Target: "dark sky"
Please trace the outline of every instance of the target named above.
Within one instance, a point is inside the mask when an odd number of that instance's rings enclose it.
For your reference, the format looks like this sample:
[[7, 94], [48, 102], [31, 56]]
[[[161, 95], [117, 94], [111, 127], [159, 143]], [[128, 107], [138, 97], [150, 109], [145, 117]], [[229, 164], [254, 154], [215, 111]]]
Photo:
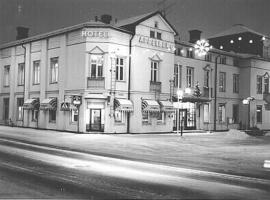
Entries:
[[[88, 21], [90, 19], [94, 19], [94, 15], [111, 14], [114, 18], [121, 19], [150, 12], [158, 9], [158, 4], [162, 0], [0, 0], [0, 44], [15, 40], [16, 35], [15, 28], [19, 25], [30, 27], [30, 35], [33, 35]], [[202, 31], [204, 37], [210, 36], [225, 30], [235, 24], [244, 24], [250, 28], [267, 35], [270, 33], [270, 0], [168, 0], [164, 3], [171, 6], [168, 11], [167, 18], [174, 26], [184, 40], [188, 39], [188, 30], [194, 29], [198, 29]]]

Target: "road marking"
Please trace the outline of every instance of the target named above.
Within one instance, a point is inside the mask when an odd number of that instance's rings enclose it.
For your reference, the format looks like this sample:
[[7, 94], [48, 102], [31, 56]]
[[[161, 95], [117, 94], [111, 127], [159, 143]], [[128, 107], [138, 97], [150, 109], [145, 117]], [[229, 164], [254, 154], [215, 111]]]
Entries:
[[264, 168], [270, 168], [270, 160], [265, 160], [264, 163]]

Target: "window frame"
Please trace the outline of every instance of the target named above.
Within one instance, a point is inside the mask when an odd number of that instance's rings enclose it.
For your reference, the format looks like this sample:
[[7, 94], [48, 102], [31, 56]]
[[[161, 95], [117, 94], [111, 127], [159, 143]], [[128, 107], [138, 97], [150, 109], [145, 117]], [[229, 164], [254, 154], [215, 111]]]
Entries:
[[[262, 105], [256, 105], [256, 121], [258, 124], [262, 124], [263, 119], [263, 115], [262, 111], [263, 113]], [[258, 108], [259, 110], [261, 112], [258, 112]], [[259, 118], [258, 116], [259, 113]]]
[[114, 122], [117, 124], [124, 124], [126, 121], [126, 113], [122, 111], [116, 110], [114, 112]]
[[40, 64], [40, 60], [36, 60], [34, 61], [33, 62], [33, 79], [32, 84], [35, 85], [39, 85], [40, 83], [40, 71], [41, 69]]
[[6, 65], [4, 66], [4, 70], [3, 85], [5, 87], [9, 87], [10, 85], [10, 65]]
[[23, 106], [24, 102], [24, 98], [20, 97], [18, 98], [17, 99], [17, 105], [16, 120], [19, 121], [23, 121], [24, 115]]
[[50, 59], [50, 84], [54, 84], [58, 83], [59, 77], [59, 57], [53, 57], [51, 58]]
[[165, 112], [159, 112], [157, 116], [157, 124], [165, 124]]
[[24, 77], [25, 79], [24, 75], [25, 67], [25, 63], [19, 63], [18, 66], [18, 71], [17, 76], [18, 74], [17, 81], [17, 85], [19, 86], [23, 86], [24, 84]]
[[233, 93], [239, 93], [240, 87], [239, 88], [240, 84], [240, 75], [238, 74], [233, 74]]
[[219, 92], [226, 92], [226, 72], [219, 72]]
[[[186, 69], [186, 86], [187, 88], [191, 88], [194, 87], [194, 69], [193, 67], [187, 66]], [[190, 69], [190, 74], [189, 72]]]
[[[77, 123], [79, 118], [79, 113], [78, 109], [73, 110], [75, 109], [71, 109], [70, 114], [70, 119], [71, 123]], [[76, 117], [77, 115], [77, 119]]]
[[[221, 124], [226, 123], [226, 104], [225, 103], [221, 103], [219, 104], [218, 105], [218, 122]], [[223, 119], [224, 116], [224, 121]], [[221, 111], [220, 109], [221, 107]], [[224, 110], [224, 114], [223, 112]]]
[[[87, 75], [91, 78], [101, 78], [105, 76], [103, 76], [104, 72], [104, 58], [103, 54], [90, 54], [90, 58], [89, 75]], [[116, 62], [116, 57], [115, 59], [115, 64]], [[93, 70], [94, 68], [94, 72], [93, 74]], [[95, 58], [96, 56], [96, 60]]]
[[155, 60], [151, 60], [151, 72], [150, 70], [151, 74], [151, 78], [150, 81], [153, 82], [159, 82], [160, 78], [159, 80], [159, 68], [160, 62]]
[[[142, 123], [145, 124], [150, 124], [150, 113], [148, 112], [143, 112], [142, 110]], [[147, 116], [147, 118], [144, 118], [144, 116]]]
[[262, 94], [262, 76], [258, 75], [257, 74], [256, 85], [257, 85], [256, 88], [256, 93], [258, 94]]
[[[125, 81], [125, 70], [126, 66], [125, 68], [126, 64], [125, 63], [126, 61], [124, 57], [117, 57], [116, 60], [116, 67], [115, 65], [116, 69], [116, 81]], [[121, 68], [122, 70], [122, 79], [120, 78], [121, 76]], [[121, 60], [123, 61], [122, 66], [121, 64]]]
[[[49, 123], [56, 123], [57, 117], [57, 110], [49, 110]], [[53, 116], [55, 119], [52, 119]]]
[[210, 88], [210, 70], [206, 69], [204, 69], [204, 87], [206, 88]]
[[[237, 104], [233, 104], [232, 107], [232, 119], [234, 124], [240, 123], [239, 122], [239, 105]], [[234, 112], [237, 111], [236, 113]], [[235, 109], [236, 108], [238, 109]]]
[[180, 89], [182, 86], [182, 65], [178, 64], [175, 64], [174, 67], [174, 87], [178, 87], [178, 85]]
[[263, 93], [267, 94], [268, 92], [269, 94], [269, 77], [264, 76], [266, 77], [263, 78], [263, 82], [264, 88], [263, 86], [264, 90]]

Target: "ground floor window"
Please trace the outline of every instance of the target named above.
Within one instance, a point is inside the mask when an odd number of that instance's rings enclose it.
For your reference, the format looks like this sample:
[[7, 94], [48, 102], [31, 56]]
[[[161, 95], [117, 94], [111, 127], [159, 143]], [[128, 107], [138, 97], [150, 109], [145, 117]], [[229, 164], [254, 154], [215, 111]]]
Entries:
[[38, 120], [38, 110], [32, 110], [32, 121], [35, 122]]
[[209, 123], [209, 104], [204, 104], [203, 108], [204, 110], [204, 123]]
[[226, 121], [226, 115], [225, 108], [225, 104], [219, 104], [218, 109], [218, 122], [221, 123], [225, 123]]
[[22, 98], [17, 98], [17, 120], [23, 120], [23, 107], [24, 99]]
[[72, 109], [71, 112], [71, 122], [77, 122], [78, 120], [78, 116], [79, 118], [78, 114], [79, 115], [78, 109]]
[[117, 111], [115, 111], [114, 118], [115, 118], [115, 122], [118, 123], [125, 123], [125, 112]]
[[257, 123], [262, 123], [262, 106], [261, 105], [257, 105], [256, 108], [256, 115]]
[[165, 123], [165, 113], [164, 112], [160, 112], [158, 113], [157, 122], [160, 123]]
[[142, 112], [142, 122], [146, 124], [150, 122], [150, 113], [148, 112]]
[[56, 110], [49, 110], [49, 122], [51, 123], [55, 123], [56, 121]]
[[3, 113], [3, 118], [4, 120], [8, 120], [9, 118], [9, 98], [4, 98], [3, 101], [4, 102], [3, 107], [4, 112]]
[[236, 103], [234, 106], [233, 104], [232, 110], [232, 114], [233, 116], [232, 117], [233, 123], [238, 123], [239, 121], [239, 107]]

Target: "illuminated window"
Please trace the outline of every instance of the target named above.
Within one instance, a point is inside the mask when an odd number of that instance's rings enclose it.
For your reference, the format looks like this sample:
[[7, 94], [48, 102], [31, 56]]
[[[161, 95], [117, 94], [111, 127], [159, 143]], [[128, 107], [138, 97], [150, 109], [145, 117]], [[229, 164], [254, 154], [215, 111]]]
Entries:
[[219, 123], [225, 123], [226, 121], [225, 105], [226, 104], [219, 104], [218, 109], [218, 119]]
[[78, 120], [79, 115], [77, 114], [79, 114], [78, 109], [72, 109], [70, 113], [71, 113], [71, 122], [77, 122]]
[[262, 94], [262, 77], [257, 75], [257, 94]]
[[58, 76], [59, 68], [58, 57], [54, 57], [56, 58], [51, 58], [51, 62], [49, 63], [51, 63], [50, 68], [50, 83], [57, 83], [58, 81]]
[[158, 82], [159, 80], [159, 62], [155, 61], [151, 61], [151, 81], [154, 82]]
[[33, 64], [33, 84], [40, 84], [40, 61], [34, 61]]
[[261, 105], [257, 105], [256, 108], [256, 115], [257, 123], [262, 123], [262, 106]]
[[194, 68], [188, 67], [187, 66], [186, 77], [187, 84], [186, 84], [188, 88], [193, 87], [194, 83]]
[[226, 90], [226, 73], [224, 72], [219, 72], [219, 92], [225, 92]]
[[90, 72], [90, 77], [96, 78], [99, 77], [103, 77], [103, 56], [99, 55], [91, 55], [90, 64], [91, 62], [90, 67], [90, 69], [89, 74]]
[[19, 65], [18, 63], [18, 83], [19, 87], [20, 85], [24, 85], [24, 76], [25, 64], [24, 63], [20, 63]]
[[125, 62], [123, 58], [116, 58], [116, 80], [121, 81], [125, 80], [124, 79], [124, 62]]
[[7, 87], [9, 86], [10, 82], [10, 65], [6, 65], [8, 66], [4, 66], [4, 86]]
[[23, 120], [23, 107], [24, 99], [22, 98], [17, 98], [17, 120]]

